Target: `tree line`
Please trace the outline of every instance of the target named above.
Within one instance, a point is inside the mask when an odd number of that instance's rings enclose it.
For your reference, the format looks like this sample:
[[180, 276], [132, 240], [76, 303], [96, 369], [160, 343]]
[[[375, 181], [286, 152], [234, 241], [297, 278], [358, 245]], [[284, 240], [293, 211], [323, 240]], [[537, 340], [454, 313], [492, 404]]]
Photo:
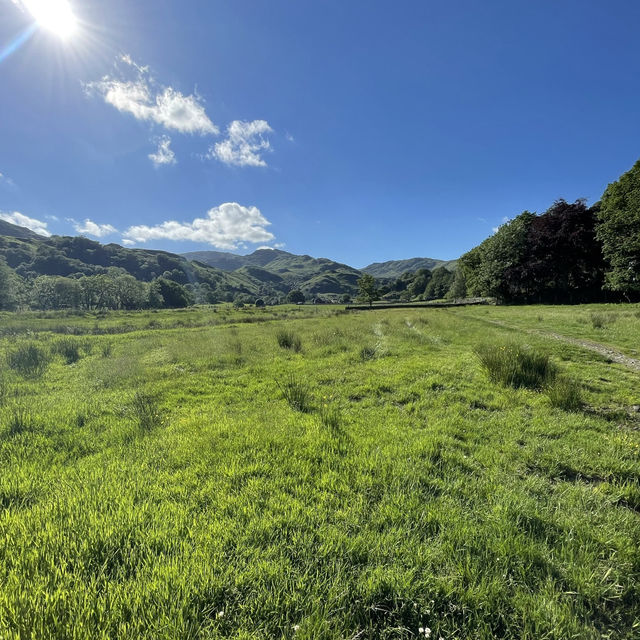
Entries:
[[584, 200], [569, 203], [560, 199], [541, 215], [525, 211], [503, 225], [491, 236], [459, 259], [456, 277], [458, 292], [464, 290], [466, 295], [494, 297], [503, 302], [526, 303], [573, 303], [610, 300], [640, 300], [640, 160], [633, 168], [607, 187], [600, 201], [589, 208]]

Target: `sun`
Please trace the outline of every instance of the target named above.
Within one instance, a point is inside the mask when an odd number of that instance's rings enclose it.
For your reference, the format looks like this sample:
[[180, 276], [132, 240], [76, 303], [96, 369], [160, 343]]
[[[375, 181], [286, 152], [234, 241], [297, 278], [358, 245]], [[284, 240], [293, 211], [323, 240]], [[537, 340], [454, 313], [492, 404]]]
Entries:
[[25, 6], [33, 16], [39, 25], [64, 39], [71, 37], [77, 29], [77, 21], [67, 0], [21, 0]]

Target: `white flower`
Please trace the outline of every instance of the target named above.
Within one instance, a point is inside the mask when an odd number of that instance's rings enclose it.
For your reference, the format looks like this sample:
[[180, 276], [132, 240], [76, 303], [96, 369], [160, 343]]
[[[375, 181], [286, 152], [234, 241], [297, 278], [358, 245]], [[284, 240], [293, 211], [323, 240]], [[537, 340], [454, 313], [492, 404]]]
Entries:
[[224, 611], [222, 610], [217, 613], [217, 618], [222, 618], [224, 615]]
[[300, 625], [298, 624], [294, 625], [293, 624], [293, 628], [292, 626], [294, 632], [296, 632], [300, 629]]
[[431, 635], [431, 629], [427, 627], [420, 627], [418, 631], [419, 631], [419, 634], [424, 635], [425, 638], [429, 638]]

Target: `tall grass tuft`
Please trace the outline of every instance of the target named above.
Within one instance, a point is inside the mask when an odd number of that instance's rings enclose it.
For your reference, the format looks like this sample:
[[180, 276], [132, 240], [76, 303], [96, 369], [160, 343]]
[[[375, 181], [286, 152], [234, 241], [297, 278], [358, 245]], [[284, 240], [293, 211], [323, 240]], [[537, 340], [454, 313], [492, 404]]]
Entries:
[[53, 346], [54, 353], [61, 355], [65, 361], [66, 364], [72, 364], [77, 362], [81, 356], [80, 352], [81, 344], [78, 340], [72, 337], [64, 337], [56, 341]]
[[6, 376], [4, 372], [0, 368], [0, 408], [6, 404], [9, 394], [9, 384]]
[[164, 417], [156, 395], [141, 391], [137, 391], [134, 396], [130, 406], [131, 412], [134, 418], [142, 431], [150, 431], [156, 428], [161, 427], [164, 423]]
[[600, 329], [605, 328], [609, 325], [615, 323], [617, 319], [616, 315], [611, 313], [607, 314], [597, 312], [599, 313], [591, 313], [591, 321], [593, 328]]
[[374, 359], [377, 351], [375, 346], [363, 346], [359, 352], [360, 358], [363, 362]]
[[19, 404], [14, 406], [9, 416], [8, 422], [7, 424], [9, 436], [14, 437], [32, 429], [35, 421], [33, 414], [30, 408], [23, 404]]
[[558, 370], [550, 360], [548, 355], [540, 353], [526, 346], [514, 344], [492, 345], [485, 344], [476, 347], [475, 352], [481, 364], [493, 382], [516, 388], [526, 387], [539, 390], [554, 381]]
[[292, 331], [285, 329], [281, 329], [277, 332], [276, 336], [278, 344], [281, 348], [284, 348], [292, 350], [297, 353], [301, 351], [302, 345], [300, 337]]
[[578, 412], [583, 408], [584, 404], [581, 387], [575, 380], [559, 377], [547, 388], [546, 393], [552, 406], [570, 412]]
[[111, 356], [112, 354], [113, 348], [113, 344], [110, 340], [101, 344], [101, 354], [103, 358], [107, 358]]
[[334, 404], [327, 402], [323, 402], [320, 411], [320, 420], [323, 425], [328, 428], [331, 432], [336, 433], [340, 431], [342, 419], [341, 413], [339, 407]]
[[307, 386], [296, 378], [294, 374], [290, 374], [282, 384], [276, 382], [281, 392], [282, 396], [288, 403], [292, 409], [304, 413], [308, 413], [312, 411], [311, 396]]
[[31, 342], [21, 344], [15, 349], [9, 352], [7, 359], [9, 367], [26, 377], [38, 377], [42, 375], [50, 363], [51, 357], [49, 353], [42, 347], [35, 343]]

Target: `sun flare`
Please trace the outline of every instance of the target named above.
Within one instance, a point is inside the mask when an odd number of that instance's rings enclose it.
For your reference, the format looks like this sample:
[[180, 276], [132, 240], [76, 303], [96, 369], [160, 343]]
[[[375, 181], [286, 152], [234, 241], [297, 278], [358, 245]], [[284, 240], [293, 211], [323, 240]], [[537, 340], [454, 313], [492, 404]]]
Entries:
[[25, 6], [33, 16], [39, 25], [60, 37], [66, 39], [73, 35], [77, 28], [77, 20], [67, 0], [22, 0]]

